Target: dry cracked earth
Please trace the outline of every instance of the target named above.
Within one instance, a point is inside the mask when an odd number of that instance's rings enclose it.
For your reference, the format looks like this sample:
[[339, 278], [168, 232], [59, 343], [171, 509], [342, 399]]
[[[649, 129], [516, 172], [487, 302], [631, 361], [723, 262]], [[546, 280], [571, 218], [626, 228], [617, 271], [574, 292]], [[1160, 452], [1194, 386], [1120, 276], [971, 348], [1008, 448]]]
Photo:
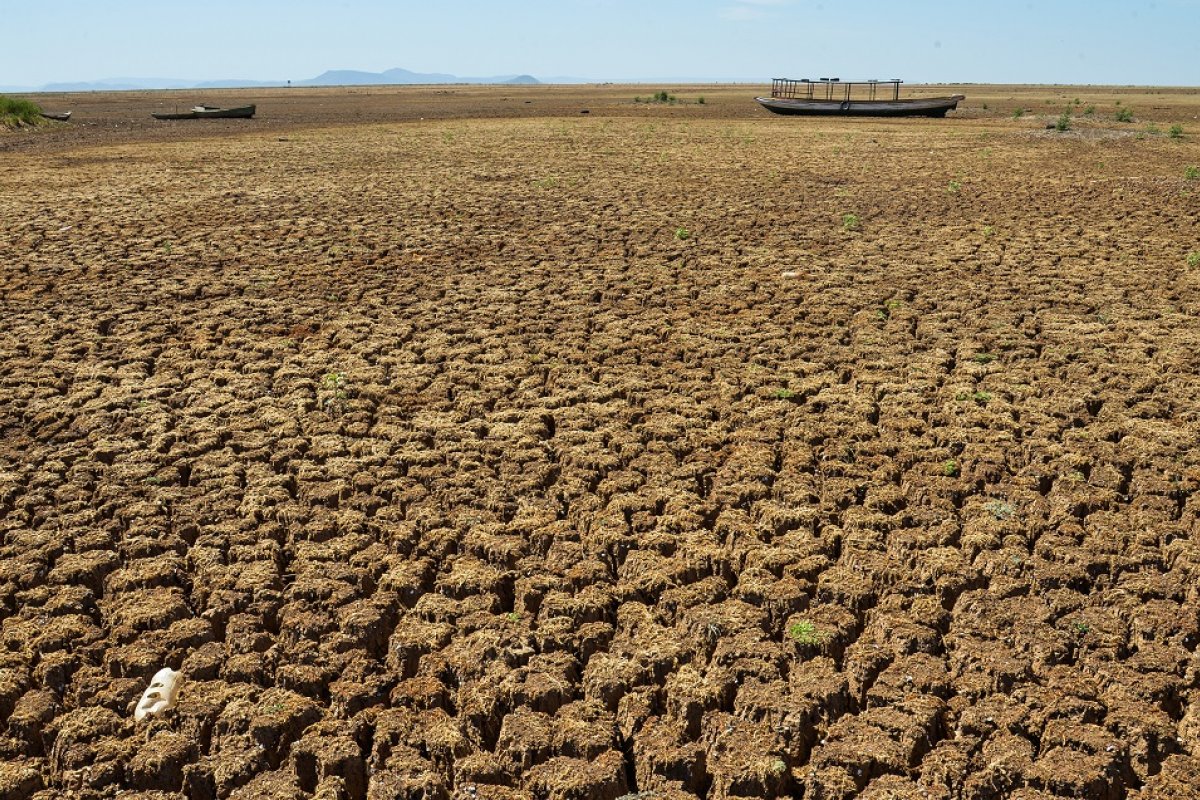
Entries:
[[[1190, 799], [1200, 794], [1200, 200], [1200, 100], [1185, 93], [968, 86], [966, 106], [946, 120], [784, 119], [754, 107], [755, 87], [678, 87], [676, 105], [634, 103], [635, 87], [275, 92], [252, 121], [152, 122], [164, 95], [81, 95], [71, 124], [0, 133], [0, 797], [11, 798], [446, 800], [791, 797], [807, 800]], [[151, 722], [134, 723], [132, 707], [161, 666], [183, 671], [179, 705]], [[1044, 129], [1077, 94], [1097, 108], [1062, 133]], [[1115, 121], [1120, 99], [1139, 118]]]

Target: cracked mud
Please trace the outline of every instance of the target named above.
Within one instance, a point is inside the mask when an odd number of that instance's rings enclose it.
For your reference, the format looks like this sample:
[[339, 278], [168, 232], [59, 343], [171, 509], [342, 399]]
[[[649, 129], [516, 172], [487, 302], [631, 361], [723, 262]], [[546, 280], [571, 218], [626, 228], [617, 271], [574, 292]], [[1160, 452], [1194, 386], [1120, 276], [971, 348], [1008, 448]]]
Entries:
[[[10, 798], [425, 798], [612, 800], [619, 798], [1186, 798], [1200, 785], [1200, 324], [1200, 184], [1183, 173], [1200, 159], [1196, 136], [1135, 135], [1101, 120], [1060, 136], [1004, 112], [1007, 94], [948, 120], [788, 120], [760, 114], [744, 89], [711, 88], [704, 104], [634, 105], [630, 88], [311, 94], [368, 109], [357, 126], [330, 111], [307, 118], [301, 92], [249, 124], [147, 123], [137, 96], [98, 98], [91, 117], [131, 121], [0, 136], [0, 282], [0, 795]], [[183, 672], [178, 706], [139, 725], [131, 713], [151, 677], [165, 665]], [[1196, 98], [1172, 96], [1164, 121], [1196, 119]], [[1012, 103], [1039, 104], [1051, 90], [1029, 89]]]

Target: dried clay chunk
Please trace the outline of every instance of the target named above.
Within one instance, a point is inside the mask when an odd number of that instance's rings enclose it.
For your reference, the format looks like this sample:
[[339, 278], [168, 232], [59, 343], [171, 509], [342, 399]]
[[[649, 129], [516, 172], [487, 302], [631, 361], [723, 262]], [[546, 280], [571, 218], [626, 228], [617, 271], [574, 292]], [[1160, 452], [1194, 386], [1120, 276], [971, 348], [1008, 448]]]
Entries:
[[149, 687], [144, 692], [134, 712], [135, 721], [141, 721], [149, 717], [155, 717], [174, 707], [178, 694], [181, 681], [180, 672], [167, 668], [163, 668], [154, 675]]

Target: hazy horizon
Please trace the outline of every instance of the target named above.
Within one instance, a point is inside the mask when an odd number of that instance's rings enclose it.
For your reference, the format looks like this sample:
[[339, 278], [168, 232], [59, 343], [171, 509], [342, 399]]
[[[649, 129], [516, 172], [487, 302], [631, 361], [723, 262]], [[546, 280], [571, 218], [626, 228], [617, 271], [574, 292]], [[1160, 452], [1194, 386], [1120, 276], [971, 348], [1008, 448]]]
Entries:
[[865, 0], [850, 8], [800, 0], [666, 0], [652, 5], [621, 0], [533, 0], [514, 8], [472, 0], [436, 5], [368, 0], [237, 3], [227, 0], [165, 4], [135, 0], [93, 4], [75, 0], [46, 0], [5, 9], [9, 30], [39, 34], [10, 36], [0, 54], [0, 85], [36, 89], [52, 84], [108, 81], [120, 76], [194, 82], [281, 82], [309, 80], [328, 70], [379, 72], [398, 67], [415, 72], [477, 77], [526, 74], [547, 82], [570, 79], [586, 82], [763, 82], [775, 77], [903, 78], [910, 83], [1058, 84], [1192, 86], [1200, 84], [1200, 65], [1188, 57], [1200, 16], [1200, 0], [1157, 0], [1138, 7], [1112, 0], [1014, 4], [984, 0], [968, 10], [943, 0], [921, 0], [905, 5]]

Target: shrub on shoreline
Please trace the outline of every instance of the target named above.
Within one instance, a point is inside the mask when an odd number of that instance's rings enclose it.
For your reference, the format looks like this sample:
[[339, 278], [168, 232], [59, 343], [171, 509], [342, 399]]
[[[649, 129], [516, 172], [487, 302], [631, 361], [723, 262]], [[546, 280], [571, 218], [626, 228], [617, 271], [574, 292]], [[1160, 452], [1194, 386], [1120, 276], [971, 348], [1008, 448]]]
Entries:
[[31, 101], [8, 97], [0, 96], [0, 123], [7, 127], [14, 127], [22, 125], [32, 125], [39, 124], [41, 120], [41, 108]]

